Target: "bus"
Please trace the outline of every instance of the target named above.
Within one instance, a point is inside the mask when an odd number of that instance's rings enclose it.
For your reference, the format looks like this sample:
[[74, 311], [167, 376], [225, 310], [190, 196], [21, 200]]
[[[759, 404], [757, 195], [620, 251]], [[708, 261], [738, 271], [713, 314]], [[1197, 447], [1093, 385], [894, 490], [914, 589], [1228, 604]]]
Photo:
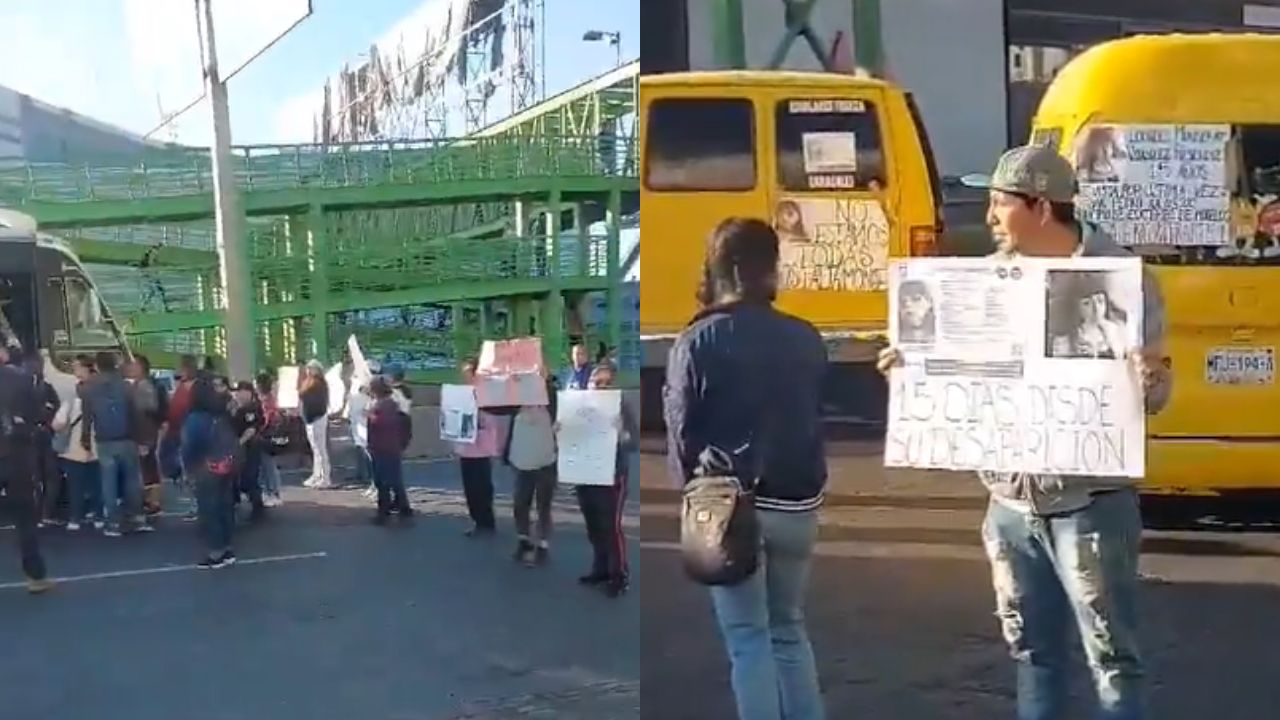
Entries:
[[62, 397], [68, 397], [67, 369], [74, 356], [83, 353], [112, 352], [126, 359], [132, 357], [128, 343], [103, 301], [92, 279], [69, 246], [57, 238], [38, 231], [35, 220], [26, 215], [10, 210], [0, 210], [0, 342], [21, 347], [26, 352], [38, 352], [45, 360], [47, 376]]

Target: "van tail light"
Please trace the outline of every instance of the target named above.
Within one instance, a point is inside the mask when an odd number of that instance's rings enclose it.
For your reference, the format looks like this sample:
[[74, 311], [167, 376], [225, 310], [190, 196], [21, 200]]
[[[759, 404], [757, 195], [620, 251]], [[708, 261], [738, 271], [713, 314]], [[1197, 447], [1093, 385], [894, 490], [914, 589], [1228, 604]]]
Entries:
[[912, 226], [909, 233], [910, 243], [910, 253], [912, 257], [926, 257], [938, 255], [938, 245], [943, 229], [942, 223], [940, 222], [935, 226]]

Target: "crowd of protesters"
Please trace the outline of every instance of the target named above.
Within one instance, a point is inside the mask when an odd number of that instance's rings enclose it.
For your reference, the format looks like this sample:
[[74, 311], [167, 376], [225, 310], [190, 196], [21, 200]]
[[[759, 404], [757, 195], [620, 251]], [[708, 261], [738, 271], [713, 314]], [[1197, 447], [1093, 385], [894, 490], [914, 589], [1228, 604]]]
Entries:
[[[248, 504], [247, 522], [261, 522], [272, 508], [282, 506], [280, 456], [310, 449], [310, 472], [301, 485], [314, 489], [335, 488], [328, 436], [332, 417], [330, 389], [322, 364], [312, 361], [300, 373], [297, 410], [280, 410], [271, 374], [234, 383], [191, 356], [182, 356], [171, 389], [154, 376], [147, 358], [137, 354], [120, 368], [116, 353], [77, 356], [70, 364], [75, 390], [63, 399], [43, 377], [43, 358], [22, 359], [15, 348], [0, 347], [0, 407], [5, 418], [20, 418], [17, 432], [6, 424], [0, 479], [14, 516], [29, 590], [40, 593], [51, 587], [39, 548], [37, 528], [99, 532], [108, 537], [154, 531], [153, 519], [165, 513], [195, 524], [204, 549], [197, 567], [219, 568], [236, 563], [233, 538], [241, 503]], [[514, 469], [515, 560], [533, 568], [549, 562], [553, 499], [557, 487], [555, 391], [612, 388], [616, 372], [609, 362], [589, 363], [585, 346], [573, 346], [571, 368], [558, 377], [547, 376], [549, 406], [495, 407], [479, 413], [476, 442], [455, 444], [471, 526], [466, 535], [477, 538], [496, 536], [492, 463], [496, 460]], [[369, 499], [375, 501], [374, 524], [411, 521], [414, 513], [404, 479], [404, 457], [413, 436], [412, 391], [401, 368], [374, 369], [371, 378], [353, 378], [342, 404], [356, 453], [356, 481], [370, 481]], [[637, 417], [625, 402], [619, 429], [617, 472], [611, 484], [577, 488], [578, 500], [593, 549], [593, 564], [580, 581], [615, 598], [628, 588], [628, 575], [621, 519], [626, 493], [628, 462], [638, 431]], [[467, 359], [460, 368], [465, 382], [475, 383], [476, 361]]]

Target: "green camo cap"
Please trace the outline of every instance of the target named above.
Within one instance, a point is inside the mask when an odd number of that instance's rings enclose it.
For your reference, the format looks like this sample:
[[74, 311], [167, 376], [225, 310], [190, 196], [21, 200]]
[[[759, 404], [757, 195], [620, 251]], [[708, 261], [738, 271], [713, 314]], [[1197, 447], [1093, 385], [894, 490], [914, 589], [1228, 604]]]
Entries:
[[1028, 145], [1009, 150], [1001, 156], [994, 171], [990, 176], [980, 175], [967, 175], [961, 179], [965, 186], [1017, 193], [1054, 202], [1068, 203], [1073, 201], [1076, 188], [1074, 169], [1067, 160], [1050, 147], [1038, 145]]

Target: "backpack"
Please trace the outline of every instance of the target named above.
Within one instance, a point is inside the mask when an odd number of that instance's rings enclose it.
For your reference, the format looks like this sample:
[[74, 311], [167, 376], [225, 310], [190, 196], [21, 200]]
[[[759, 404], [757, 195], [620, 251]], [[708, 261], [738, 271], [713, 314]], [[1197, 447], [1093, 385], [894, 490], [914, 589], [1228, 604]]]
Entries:
[[127, 387], [124, 382], [117, 380], [108, 380], [99, 387], [92, 390], [93, 401], [90, 408], [95, 436], [100, 441], [119, 441], [132, 439], [132, 421]]
[[209, 448], [206, 458], [206, 468], [210, 474], [220, 478], [229, 479], [238, 476], [243, 459], [243, 449], [238, 437], [231, 425], [231, 420], [223, 415], [213, 418], [210, 428]]

